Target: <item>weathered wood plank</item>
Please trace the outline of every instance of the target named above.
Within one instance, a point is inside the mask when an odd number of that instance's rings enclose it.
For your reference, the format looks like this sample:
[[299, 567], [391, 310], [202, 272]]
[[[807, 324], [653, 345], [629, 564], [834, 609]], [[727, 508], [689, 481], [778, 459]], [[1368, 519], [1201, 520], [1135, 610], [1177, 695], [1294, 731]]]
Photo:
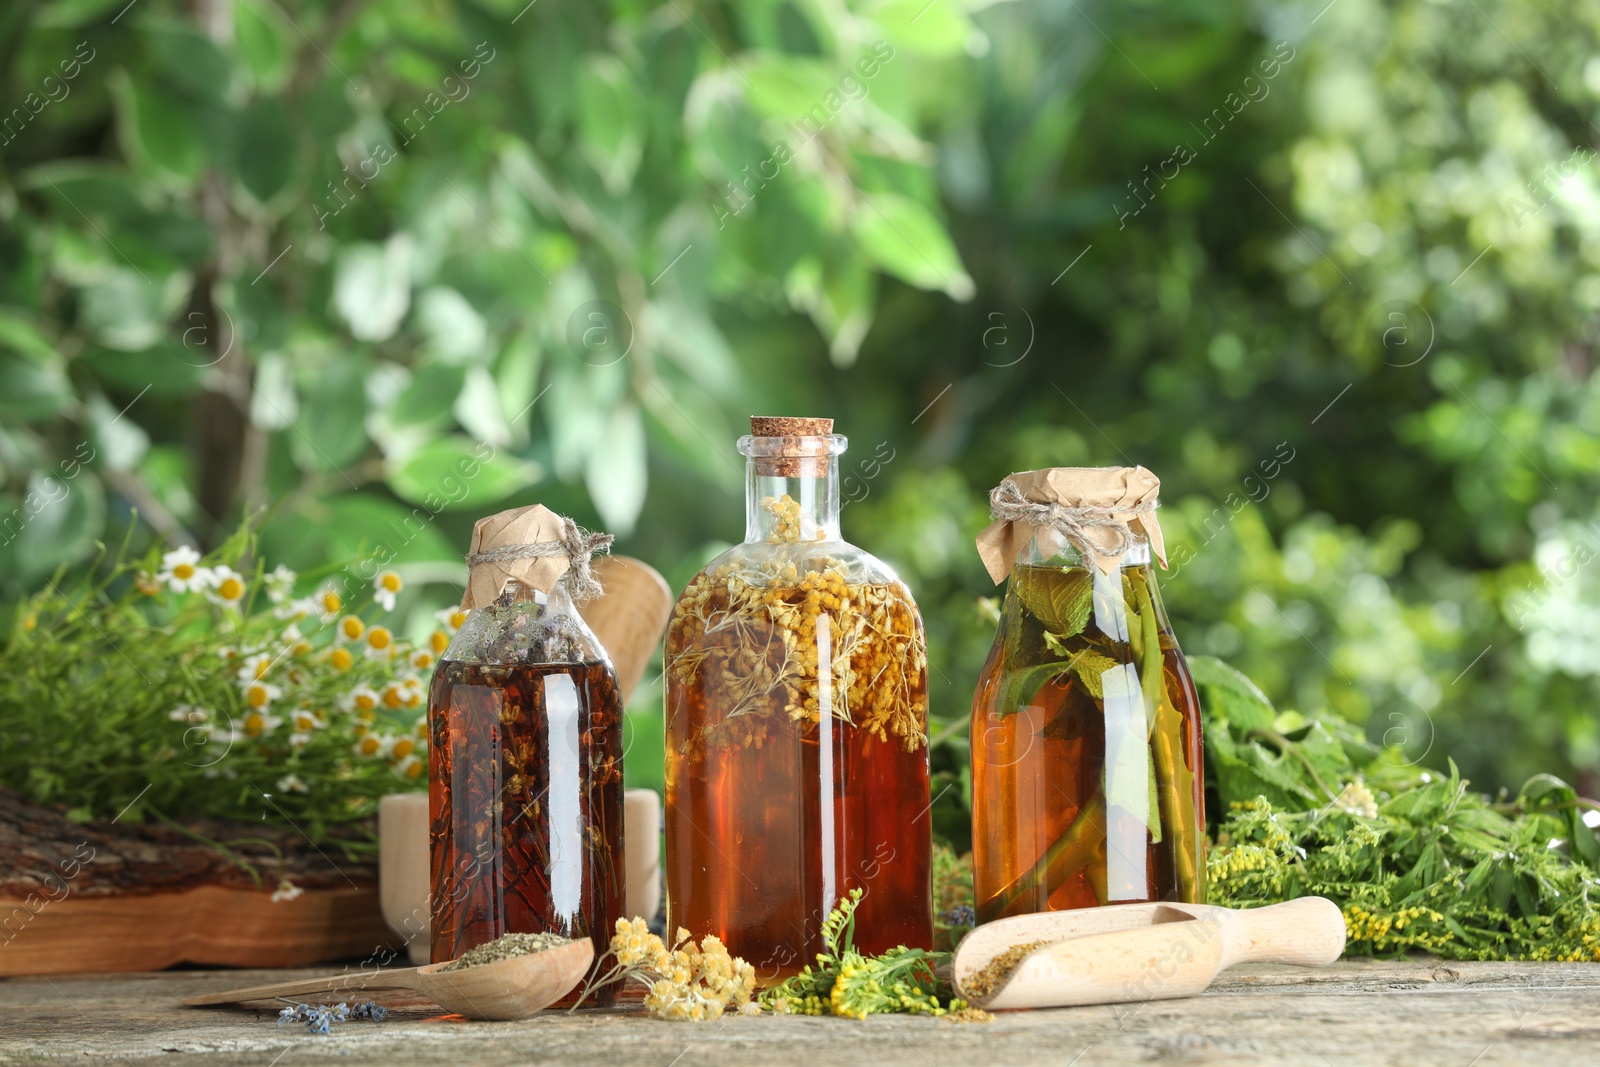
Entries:
[[1600, 965], [1443, 962], [1417, 958], [1400, 962], [1349, 960], [1317, 972], [1257, 965], [1226, 973], [1211, 991], [1198, 998], [1133, 1005], [1012, 1013], [987, 1026], [903, 1017], [869, 1019], [735, 1018], [704, 1025], [653, 1023], [632, 1010], [572, 1015], [549, 1013], [518, 1023], [472, 1023], [402, 1010], [383, 1023], [341, 1023], [330, 1037], [309, 1036], [302, 1027], [275, 1027], [272, 1012], [181, 1008], [178, 998], [227, 986], [286, 979], [314, 971], [184, 972], [0, 980], [0, 1063], [80, 1061], [87, 1056], [128, 1057], [143, 1063], [192, 1062], [198, 1053], [220, 1063], [289, 1065], [337, 1058], [340, 1063], [460, 1064], [716, 1064], [720, 1067], [844, 1063], [930, 1067], [934, 1064], [1220, 1064], [1395, 1065], [1433, 1067], [1600, 1063]]

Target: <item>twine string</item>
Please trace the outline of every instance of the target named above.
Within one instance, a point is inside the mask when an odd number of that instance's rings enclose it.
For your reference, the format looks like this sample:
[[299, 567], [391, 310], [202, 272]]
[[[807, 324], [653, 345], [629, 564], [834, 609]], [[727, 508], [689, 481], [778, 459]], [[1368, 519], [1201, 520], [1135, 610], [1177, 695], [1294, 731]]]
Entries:
[[608, 552], [614, 539], [611, 534], [586, 532], [571, 519], [563, 517], [563, 535], [560, 540], [504, 545], [467, 555], [466, 561], [472, 568], [484, 563], [537, 558], [563, 556], [568, 560], [569, 569], [564, 577], [569, 594], [576, 603], [586, 601], [601, 594], [604, 590], [590, 569], [593, 555]]
[[[1056, 530], [1088, 559], [1096, 555], [1121, 557], [1137, 543], [1138, 537], [1118, 515], [1151, 513], [1159, 506], [1155, 499], [1134, 506], [1064, 505], [1059, 503], [1034, 501], [1027, 498], [1013, 479], [1007, 478], [990, 492], [990, 516], [995, 521], [1017, 521]], [[1115, 543], [1107, 549], [1088, 537], [1091, 530], [1109, 531], [1115, 538]]]

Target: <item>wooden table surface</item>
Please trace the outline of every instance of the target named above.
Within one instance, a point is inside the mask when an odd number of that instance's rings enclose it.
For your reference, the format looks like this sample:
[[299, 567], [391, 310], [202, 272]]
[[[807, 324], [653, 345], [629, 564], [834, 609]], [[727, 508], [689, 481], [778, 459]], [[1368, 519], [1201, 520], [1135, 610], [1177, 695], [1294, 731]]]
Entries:
[[482, 1023], [399, 1010], [386, 1021], [336, 1024], [330, 1036], [310, 1035], [302, 1025], [277, 1026], [272, 1012], [239, 1009], [190, 1009], [176, 1003], [185, 995], [315, 974], [298, 971], [194, 971], [0, 980], [0, 1063], [83, 1063], [111, 1057], [149, 1064], [202, 1061], [280, 1067], [311, 1063], [412, 1065], [547, 1064], [675, 1067], [848, 1064], [852, 1067], [978, 1065], [1225, 1064], [1387, 1065], [1456, 1067], [1600, 1065], [1600, 965], [1445, 962], [1417, 957], [1401, 962], [1349, 960], [1315, 972], [1272, 966], [1238, 967], [1198, 999], [1004, 1014], [990, 1024], [958, 1024], [906, 1016], [874, 1017], [864, 1022], [827, 1018], [730, 1017], [707, 1025], [649, 1021], [638, 1008], [571, 1014], [549, 1013], [516, 1023]]

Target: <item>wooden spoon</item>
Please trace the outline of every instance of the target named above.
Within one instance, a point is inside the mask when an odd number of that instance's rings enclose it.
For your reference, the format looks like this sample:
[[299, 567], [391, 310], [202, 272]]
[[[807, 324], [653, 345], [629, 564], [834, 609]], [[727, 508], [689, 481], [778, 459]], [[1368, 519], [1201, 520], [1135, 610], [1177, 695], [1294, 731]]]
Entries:
[[[1259, 962], [1320, 966], [1334, 962], [1344, 950], [1346, 932], [1342, 914], [1335, 903], [1320, 897], [1306, 897], [1262, 908], [1240, 910], [1193, 904], [1130, 904], [1017, 916], [985, 924], [965, 936], [951, 960], [955, 986], [970, 1003], [989, 1010], [1119, 1003], [1192, 996], [1205, 990], [1219, 972], [1238, 963]], [[1050, 942], [1029, 952], [1000, 984], [988, 991], [973, 991], [973, 978], [1006, 949], [1038, 941]]]
[[627, 556], [603, 556], [593, 562], [593, 571], [604, 589], [603, 594], [583, 606], [580, 613], [608, 653], [617, 675], [619, 696], [624, 703], [628, 700], [662, 640], [675, 601], [672, 591], [660, 574], [646, 563]]
[[338, 992], [389, 989], [415, 990], [447, 1010], [473, 1019], [510, 1020], [524, 1018], [546, 1008], [574, 989], [587, 973], [594, 956], [593, 942], [582, 937], [566, 945], [452, 971], [444, 971], [445, 962], [417, 968], [369, 971], [250, 987], [186, 998], [183, 1003], [189, 1006], [206, 1006]]

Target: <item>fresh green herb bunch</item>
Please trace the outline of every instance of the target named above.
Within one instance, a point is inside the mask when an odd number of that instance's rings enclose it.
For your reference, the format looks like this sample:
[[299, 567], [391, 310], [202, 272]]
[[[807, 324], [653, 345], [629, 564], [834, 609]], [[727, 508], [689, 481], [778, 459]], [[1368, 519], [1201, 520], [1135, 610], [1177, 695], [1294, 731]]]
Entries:
[[70, 579], [60, 573], [20, 610], [0, 657], [0, 783], [39, 803], [66, 803], [75, 818], [203, 817], [291, 822], [319, 841], [331, 825], [369, 817], [383, 794], [423, 785], [426, 735], [418, 722], [432, 665], [448, 641], [451, 619], [421, 648], [401, 642], [377, 617], [392, 608], [402, 582], [392, 570], [376, 575], [370, 595], [350, 606], [328, 585], [296, 598], [299, 577], [281, 566], [269, 572], [261, 561], [241, 573], [255, 546], [247, 527], [208, 557], [186, 547], [135, 558], [100, 559]]
[[1496, 802], [1467, 788], [1451, 763], [1449, 775], [1406, 765], [1396, 751], [1379, 751], [1343, 721], [1310, 719], [1292, 712], [1278, 714], [1251, 682], [1218, 661], [1196, 657], [1190, 665], [1205, 697], [1208, 768], [1226, 813], [1208, 863], [1209, 902], [1237, 906], [1263, 905], [1306, 895], [1325, 895], [1343, 908], [1352, 955], [1397, 954], [1413, 947], [1458, 959], [1600, 960], [1600, 843], [1583, 815], [1600, 807], [1551, 775], [1530, 778], [1517, 797]]
[[900, 1013], [940, 1016], [968, 1007], [935, 973], [935, 969], [948, 958], [948, 954], [899, 946], [875, 957], [864, 957], [853, 945], [855, 911], [864, 893], [858, 887], [839, 902], [822, 926], [825, 950], [817, 955], [817, 967], [806, 966], [800, 973], [758, 995], [761, 1006], [778, 1013], [817, 1015], [829, 1014], [864, 1020], [869, 1014]]

